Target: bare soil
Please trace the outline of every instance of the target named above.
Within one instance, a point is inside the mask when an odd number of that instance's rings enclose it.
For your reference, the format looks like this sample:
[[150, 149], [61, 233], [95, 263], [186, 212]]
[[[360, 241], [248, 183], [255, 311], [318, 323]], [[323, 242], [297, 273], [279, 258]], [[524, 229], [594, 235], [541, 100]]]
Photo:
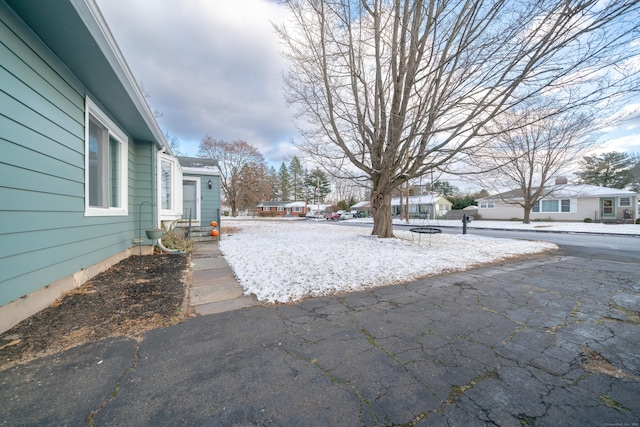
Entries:
[[187, 255], [163, 255], [155, 254], [146, 256], [131, 256], [94, 277], [82, 286], [58, 299], [51, 306], [32, 316], [0, 335], [0, 370], [43, 356], [56, 353], [84, 343], [115, 336], [127, 336], [138, 339], [145, 331], [181, 322], [187, 315], [186, 291], [189, 273], [189, 259]]

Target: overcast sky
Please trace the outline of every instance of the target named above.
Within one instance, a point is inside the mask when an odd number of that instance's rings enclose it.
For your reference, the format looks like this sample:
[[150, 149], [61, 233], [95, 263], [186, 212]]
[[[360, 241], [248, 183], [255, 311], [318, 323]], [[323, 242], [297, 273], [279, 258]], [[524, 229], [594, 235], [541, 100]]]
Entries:
[[257, 147], [269, 162], [278, 166], [294, 153], [290, 142], [297, 134], [292, 118], [292, 113], [284, 104], [282, 90], [282, 74], [285, 62], [280, 55], [280, 45], [270, 22], [281, 22], [286, 15], [282, 6], [263, 0], [193, 0], [183, 1], [155, 0], [98, 0], [98, 4], [134, 75], [150, 96], [147, 100], [151, 108], [163, 114], [158, 119], [161, 129], [180, 139], [180, 148], [186, 155], [197, 156], [199, 142], [207, 135], [229, 141], [241, 139]]
[[[199, 142], [207, 135], [217, 139], [231, 140], [241, 139], [257, 147], [267, 160], [277, 168], [283, 160], [288, 163], [291, 156], [297, 154], [290, 142], [292, 138], [299, 138], [292, 119], [292, 114], [283, 101], [281, 74], [286, 65], [280, 54], [281, 48], [270, 22], [281, 22], [286, 16], [286, 11], [276, 3], [264, 0], [96, 0], [134, 75], [150, 96], [148, 102], [152, 109], [163, 113], [158, 119], [161, 129], [180, 139], [180, 149], [186, 155], [197, 156]], [[614, 128], [603, 140], [602, 151], [614, 150], [640, 152], [640, 119]]]

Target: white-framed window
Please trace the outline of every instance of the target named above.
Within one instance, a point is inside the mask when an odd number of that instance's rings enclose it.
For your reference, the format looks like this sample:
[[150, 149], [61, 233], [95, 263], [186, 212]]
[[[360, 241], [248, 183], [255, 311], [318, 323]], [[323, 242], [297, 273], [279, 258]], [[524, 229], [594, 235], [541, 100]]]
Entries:
[[549, 200], [542, 200], [537, 202], [533, 205], [532, 212], [537, 213], [569, 213], [574, 211], [573, 204], [571, 199], [553, 199]]
[[85, 216], [119, 216], [128, 214], [128, 140], [124, 132], [93, 102], [87, 97], [85, 103]]
[[620, 197], [619, 200], [619, 206], [623, 207], [627, 207], [631, 206], [631, 197]]
[[302, 210], [302, 208], [300, 207], [294, 207], [293, 210], [293, 212], [301, 212]]
[[267, 206], [263, 206], [262, 209], [264, 211], [270, 211], [271, 209], [271, 208]]
[[277, 206], [277, 211], [284, 211], [284, 206]]
[[491, 209], [495, 208], [495, 202], [493, 201], [480, 201], [479, 204], [479, 208], [484, 209]]
[[158, 157], [158, 190], [159, 210], [161, 219], [171, 217], [178, 215], [182, 215], [182, 189], [180, 185], [182, 182], [182, 175], [177, 158], [161, 153]]

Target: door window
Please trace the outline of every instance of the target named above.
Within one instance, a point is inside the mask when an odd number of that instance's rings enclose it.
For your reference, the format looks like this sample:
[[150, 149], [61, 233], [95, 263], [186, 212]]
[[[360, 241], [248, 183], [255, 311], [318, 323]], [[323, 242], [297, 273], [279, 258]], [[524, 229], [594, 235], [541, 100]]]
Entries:
[[183, 208], [184, 210], [183, 219], [189, 219], [194, 220], [199, 219], [197, 208], [197, 181], [193, 180], [183, 180]]

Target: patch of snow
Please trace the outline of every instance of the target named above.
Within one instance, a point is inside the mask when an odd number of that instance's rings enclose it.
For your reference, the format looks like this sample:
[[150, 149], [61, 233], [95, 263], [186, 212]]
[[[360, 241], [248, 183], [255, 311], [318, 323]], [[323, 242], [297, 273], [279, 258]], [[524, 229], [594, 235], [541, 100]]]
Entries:
[[526, 254], [532, 254], [558, 249], [550, 243], [491, 238], [469, 235], [451, 235], [447, 234], [419, 235], [404, 231], [394, 231], [396, 239], [381, 239], [370, 235], [372, 229], [365, 227], [327, 224], [325, 220], [313, 221], [241, 220], [223, 218], [222, 227], [235, 227], [233, 234], [223, 234], [218, 246], [246, 294], [255, 294], [260, 301], [269, 303], [297, 301], [310, 296], [319, 296], [380, 286], [398, 284], [446, 272], [464, 270], [474, 266]]

